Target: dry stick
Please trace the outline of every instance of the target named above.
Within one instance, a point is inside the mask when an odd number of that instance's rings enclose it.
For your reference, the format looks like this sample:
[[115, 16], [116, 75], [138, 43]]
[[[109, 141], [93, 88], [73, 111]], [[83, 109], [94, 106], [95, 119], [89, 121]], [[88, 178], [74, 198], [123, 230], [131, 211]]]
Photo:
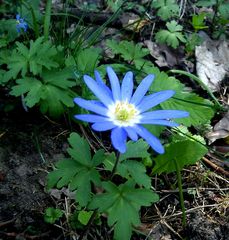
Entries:
[[183, 239], [180, 234], [175, 231], [165, 220], [165, 219], [162, 215], [162, 214], [156, 205], [155, 206], [156, 210], [158, 215], [159, 215], [160, 219], [160, 222], [166, 226], [167, 228], [181, 239]]
[[219, 172], [228, 177], [229, 177], [229, 172], [225, 170], [221, 167], [215, 164], [205, 157], [203, 157], [202, 160], [210, 166], [217, 172]]
[[[210, 208], [214, 207], [218, 207], [226, 203], [224, 202], [222, 202], [218, 204], [213, 204], [201, 206], [199, 206], [192, 208], [186, 210], [186, 214], [189, 213], [190, 213], [199, 209]], [[168, 216], [162, 216], [159, 218], [150, 218], [153, 220], [159, 220], [168, 219], [182, 215], [182, 212], [178, 212]]]

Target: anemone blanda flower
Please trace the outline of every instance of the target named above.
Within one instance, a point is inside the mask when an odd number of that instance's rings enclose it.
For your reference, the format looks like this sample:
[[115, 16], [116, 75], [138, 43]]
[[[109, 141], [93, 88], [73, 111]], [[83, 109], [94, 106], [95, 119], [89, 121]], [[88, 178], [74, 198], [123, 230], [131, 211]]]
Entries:
[[24, 31], [25, 32], [26, 32], [28, 28], [28, 24], [25, 22], [23, 18], [21, 18], [21, 17], [18, 13], [16, 16], [16, 26], [17, 32], [21, 33], [20, 32], [22, 28]]
[[157, 138], [140, 124], [153, 124], [174, 127], [180, 125], [172, 121], [169, 119], [186, 117], [190, 115], [187, 111], [173, 110], [162, 110], [146, 111], [172, 97], [176, 93], [172, 90], [166, 90], [158, 92], [145, 96], [154, 79], [154, 75], [151, 74], [145, 77], [134, 92], [133, 73], [131, 72], [127, 72], [124, 77], [121, 86], [117, 76], [112, 68], [108, 66], [107, 72], [110, 82], [111, 89], [107, 86], [105, 84], [96, 70], [95, 73], [95, 80], [87, 75], [84, 76], [84, 80], [89, 89], [90, 89], [99, 100], [87, 100], [80, 98], [75, 98], [74, 102], [81, 107], [96, 114], [87, 114], [75, 115], [76, 119], [92, 123], [92, 128], [96, 131], [104, 131], [111, 130], [111, 142], [115, 149], [122, 153], [126, 152], [126, 145], [127, 137], [136, 142], [139, 136], [146, 140], [147, 143], [157, 152], [161, 154], [164, 153], [164, 149], [158, 138]]

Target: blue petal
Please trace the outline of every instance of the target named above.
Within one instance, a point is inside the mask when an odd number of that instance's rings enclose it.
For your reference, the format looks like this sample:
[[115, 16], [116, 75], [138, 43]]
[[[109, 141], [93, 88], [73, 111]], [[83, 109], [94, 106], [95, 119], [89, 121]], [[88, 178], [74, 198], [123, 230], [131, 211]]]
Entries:
[[79, 120], [87, 122], [95, 123], [96, 122], [100, 122], [109, 121], [109, 119], [105, 117], [97, 115], [89, 114], [82, 114], [80, 115], [75, 115], [74, 117]]
[[143, 79], [137, 88], [131, 99], [131, 103], [136, 105], [139, 104], [144, 96], [148, 90], [154, 79], [154, 75], [151, 74], [149, 75]]
[[116, 150], [117, 149], [120, 153], [124, 153], [126, 150], [126, 143], [127, 135], [123, 128], [117, 127], [113, 129], [111, 133], [111, 138], [112, 144]]
[[111, 122], [109, 121], [106, 122], [102, 122], [94, 123], [92, 126], [92, 128], [96, 131], [106, 131], [114, 128], [116, 127], [118, 127]]
[[148, 144], [157, 152], [160, 154], [163, 154], [164, 152], [164, 148], [160, 142], [158, 138], [157, 138], [153, 135], [146, 129], [143, 127], [139, 125], [137, 125], [134, 127], [138, 135], [139, 135], [144, 139], [145, 139]]
[[121, 97], [122, 101], [126, 101], [129, 102], [133, 92], [133, 85], [134, 87], [133, 80], [133, 73], [131, 72], [127, 72], [124, 77], [123, 82], [122, 80], [121, 91]]
[[127, 134], [131, 140], [136, 141], [138, 140], [138, 136], [136, 132], [133, 127], [126, 127], [124, 128], [127, 133]]
[[104, 116], [107, 116], [107, 112], [108, 112], [107, 108], [106, 108], [102, 106], [101, 106], [94, 101], [92, 99], [92, 101], [79, 98], [75, 98], [74, 101], [76, 104], [85, 109], [96, 113]]
[[164, 126], [175, 127], [180, 125], [177, 123], [166, 120], [162, 120], [146, 119], [141, 119], [140, 122], [142, 124], [147, 124], [162, 125]]
[[20, 14], [17, 14], [16, 16], [16, 20], [20, 20]]
[[166, 91], [161, 91], [144, 97], [140, 103], [137, 107], [140, 112], [143, 112], [153, 107], [170, 98], [175, 94], [175, 91], [171, 90], [164, 90]]
[[179, 118], [188, 117], [189, 115], [189, 113], [185, 111], [175, 110], [154, 110], [156, 111], [146, 112], [141, 114], [142, 119], [160, 119], [164, 119]]
[[95, 77], [95, 79], [99, 86], [100, 85], [104, 90], [104, 91], [108, 92], [107, 93], [111, 98], [111, 99], [113, 98], [112, 93], [108, 86], [104, 83], [98, 71], [94, 71]]
[[110, 81], [111, 87], [112, 92], [114, 101], [120, 100], [121, 98], [120, 85], [119, 80], [116, 74], [112, 68], [111, 67], [107, 67], [107, 73]]
[[103, 88], [99, 85], [90, 77], [86, 75], [84, 75], [84, 80], [89, 89], [93, 92], [95, 96], [99, 98], [104, 105], [108, 106], [112, 104], [113, 104], [113, 100], [112, 99], [106, 91], [104, 91], [104, 88]]

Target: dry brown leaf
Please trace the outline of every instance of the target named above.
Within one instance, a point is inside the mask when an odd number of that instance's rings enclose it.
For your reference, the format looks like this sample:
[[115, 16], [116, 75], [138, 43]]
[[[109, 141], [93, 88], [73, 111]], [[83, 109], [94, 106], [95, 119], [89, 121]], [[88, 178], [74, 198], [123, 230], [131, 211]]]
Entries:
[[227, 114], [214, 126], [213, 131], [210, 132], [206, 134], [206, 136], [208, 139], [210, 144], [219, 139], [225, 138], [229, 136], [229, 112], [227, 112]]
[[213, 91], [217, 91], [219, 87], [219, 83], [224, 79], [225, 75], [229, 73], [229, 42], [227, 41], [214, 41], [210, 39], [205, 40], [200, 46], [197, 46], [195, 50], [196, 60], [196, 68], [198, 77]]

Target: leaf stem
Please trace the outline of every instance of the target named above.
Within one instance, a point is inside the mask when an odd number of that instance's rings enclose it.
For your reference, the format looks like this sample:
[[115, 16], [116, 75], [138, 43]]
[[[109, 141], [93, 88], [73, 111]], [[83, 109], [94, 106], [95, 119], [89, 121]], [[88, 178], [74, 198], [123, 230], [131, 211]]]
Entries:
[[47, 42], [48, 39], [49, 33], [50, 20], [51, 16], [51, 12], [52, 0], [47, 0], [46, 5], [45, 15], [44, 22], [44, 38]]
[[113, 177], [116, 171], [119, 161], [120, 157], [120, 153], [118, 151], [116, 155], [116, 160], [110, 175], [109, 179], [111, 180]]
[[216, 107], [221, 110], [223, 110], [223, 108], [217, 99], [214, 95], [209, 87], [204, 83], [203, 83], [201, 79], [193, 74], [190, 73], [182, 70], [173, 69], [175, 70], [170, 70], [169, 72], [181, 74], [186, 76], [192, 79], [198, 83], [204, 90], [206, 90], [211, 97], [215, 103]]
[[182, 185], [182, 181], [181, 172], [176, 158], [174, 158], [175, 163], [176, 167], [176, 172], [177, 176], [178, 186], [179, 192], [180, 202], [182, 213], [182, 224], [185, 229], [186, 225], [186, 216], [184, 202], [183, 190]]

